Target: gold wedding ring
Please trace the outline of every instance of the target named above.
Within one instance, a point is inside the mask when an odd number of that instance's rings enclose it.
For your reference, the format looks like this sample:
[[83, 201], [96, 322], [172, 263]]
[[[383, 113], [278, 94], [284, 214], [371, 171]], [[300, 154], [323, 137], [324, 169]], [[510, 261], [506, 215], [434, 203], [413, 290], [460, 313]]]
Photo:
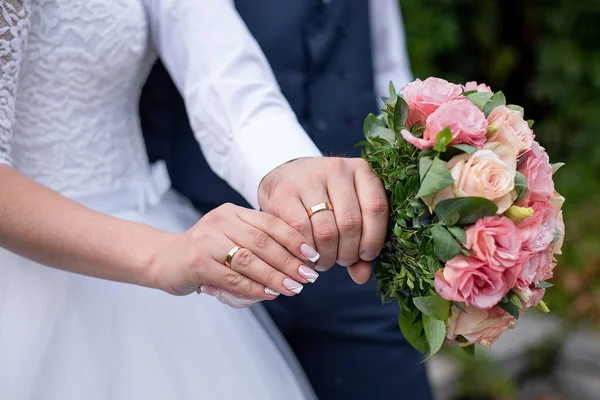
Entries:
[[313, 216], [315, 214], [321, 211], [329, 210], [332, 211], [334, 210], [333, 206], [331, 202], [322, 202], [324, 203], [319, 203], [311, 207], [307, 210], [309, 218]]
[[228, 252], [224, 263], [226, 267], [231, 268], [231, 262], [236, 253], [243, 247], [236, 245]]

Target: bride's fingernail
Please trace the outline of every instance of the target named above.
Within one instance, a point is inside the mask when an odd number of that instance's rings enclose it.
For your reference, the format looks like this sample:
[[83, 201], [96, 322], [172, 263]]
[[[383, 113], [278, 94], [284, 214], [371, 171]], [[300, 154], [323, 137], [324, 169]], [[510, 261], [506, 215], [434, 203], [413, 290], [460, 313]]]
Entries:
[[275, 296], [279, 296], [280, 294], [280, 293], [271, 289], [267, 287], [266, 286], [265, 290], [264, 290], [267, 295]]
[[360, 258], [365, 261], [373, 261], [376, 257], [373, 253], [365, 251], [364, 251], [360, 253]]
[[328, 268], [326, 267], [324, 267], [316, 265], [315, 268], [316, 271], [323, 272], [328, 271]]
[[300, 247], [300, 253], [309, 260], [314, 263], [315, 262], [320, 258], [319, 254], [314, 248], [307, 244], [302, 244]]
[[303, 287], [303, 285], [289, 278], [285, 278], [283, 282], [284, 287], [289, 290], [297, 294], [298, 294], [302, 291]]
[[306, 266], [303, 265], [298, 268], [298, 272], [300, 276], [301, 276], [307, 280], [311, 283], [313, 283], [318, 279], [319, 275], [317, 272], [310, 268]]

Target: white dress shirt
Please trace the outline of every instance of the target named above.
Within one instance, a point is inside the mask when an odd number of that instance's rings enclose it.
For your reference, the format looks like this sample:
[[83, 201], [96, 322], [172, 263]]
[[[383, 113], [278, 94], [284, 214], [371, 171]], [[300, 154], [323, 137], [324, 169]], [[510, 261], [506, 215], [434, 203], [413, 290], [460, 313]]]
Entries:
[[[271, 170], [284, 163], [300, 157], [321, 156], [320, 152], [300, 125], [290, 106], [282, 94], [266, 58], [237, 12], [232, 0], [144, 0], [148, 13], [153, 40], [159, 55], [184, 99], [194, 134], [211, 168], [241, 194], [254, 207], [259, 209], [258, 188], [261, 181]], [[397, 0], [370, 0], [370, 13], [376, 97], [387, 95], [390, 80], [400, 87], [412, 79], [404, 40], [404, 34]]]

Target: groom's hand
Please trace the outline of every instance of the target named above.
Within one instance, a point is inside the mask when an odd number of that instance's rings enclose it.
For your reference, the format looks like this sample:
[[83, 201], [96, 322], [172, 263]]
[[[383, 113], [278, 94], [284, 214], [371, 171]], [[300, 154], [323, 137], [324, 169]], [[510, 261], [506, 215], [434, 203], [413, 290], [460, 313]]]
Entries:
[[[386, 195], [382, 184], [366, 161], [359, 158], [343, 158], [321, 157], [298, 159], [280, 166], [269, 173], [263, 180], [259, 188], [259, 201], [263, 210], [282, 219], [301, 233], [314, 244], [321, 256], [317, 262], [317, 270], [329, 269], [335, 263], [349, 267], [350, 276], [358, 283], [367, 282], [371, 271], [370, 262], [378, 256], [384, 244], [389, 213]], [[334, 206], [332, 211], [326, 209], [309, 216], [309, 208], [322, 203], [330, 203]]]

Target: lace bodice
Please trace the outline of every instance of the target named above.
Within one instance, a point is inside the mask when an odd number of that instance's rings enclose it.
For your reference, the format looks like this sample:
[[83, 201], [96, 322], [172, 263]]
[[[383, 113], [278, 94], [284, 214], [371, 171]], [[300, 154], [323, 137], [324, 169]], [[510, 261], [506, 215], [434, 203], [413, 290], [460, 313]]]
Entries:
[[63, 194], [74, 197], [100, 193], [125, 186], [130, 179], [146, 173], [148, 165], [138, 118], [138, 104], [141, 88], [153, 61], [153, 55], [149, 47], [148, 23], [142, 4], [136, 0], [4, 0], [0, 4], [0, 162], [11, 164], [17, 169], [41, 183]]

